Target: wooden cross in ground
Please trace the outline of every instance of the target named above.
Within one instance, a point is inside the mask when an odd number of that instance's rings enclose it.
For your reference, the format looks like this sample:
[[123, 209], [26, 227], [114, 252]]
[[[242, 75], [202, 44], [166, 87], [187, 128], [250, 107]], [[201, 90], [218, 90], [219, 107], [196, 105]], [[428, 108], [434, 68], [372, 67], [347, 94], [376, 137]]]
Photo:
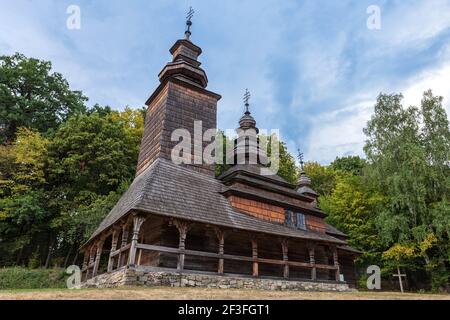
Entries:
[[401, 268], [397, 267], [397, 274], [393, 274], [394, 277], [398, 277], [399, 281], [400, 287], [401, 292], [404, 293], [402, 278], [403, 277], [407, 278], [406, 277], [406, 274], [402, 274], [400, 273], [400, 269]]

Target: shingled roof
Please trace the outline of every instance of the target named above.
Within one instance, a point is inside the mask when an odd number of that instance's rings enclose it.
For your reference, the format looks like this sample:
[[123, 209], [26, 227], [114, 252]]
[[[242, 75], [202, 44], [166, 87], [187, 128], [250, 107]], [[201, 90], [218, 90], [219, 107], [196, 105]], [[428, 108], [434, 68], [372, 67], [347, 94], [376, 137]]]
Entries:
[[323, 233], [300, 230], [282, 225], [264, 221], [237, 211], [233, 209], [226, 197], [221, 194], [225, 186], [221, 181], [215, 178], [175, 164], [167, 160], [158, 159], [135, 179], [129, 188], [93, 234], [88, 243], [102, 232], [133, 210], [157, 215], [177, 218], [231, 228], [276, 235], [310, 240], [323, 241], [339, 244], [345, 244], [345, 242]]
[[326, 232], [331, 235], [335, 235], [343, 237], [348, 238], [348, 235], [339, 230], [333, 226], [327, 223], [326, 224]]

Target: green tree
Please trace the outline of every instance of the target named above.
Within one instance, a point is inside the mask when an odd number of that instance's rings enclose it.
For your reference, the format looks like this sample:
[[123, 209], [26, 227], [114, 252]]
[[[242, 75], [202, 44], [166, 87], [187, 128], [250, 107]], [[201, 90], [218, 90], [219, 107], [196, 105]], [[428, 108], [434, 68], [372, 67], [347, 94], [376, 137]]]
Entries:
[[[46, 206], [47, 200], [45, 189], [44, 165], [49, 141], [43, 137], [38, 132], [25, 128], [19, 128], [17, 132], [17, 139], [13, 145], [0, 146], [0, 192], [1, 196], [0, 201], [0, 261], [4, 264], [20, 264], [24, 256], [39, 248], [45, 250], [46, 246], [47, 228], [51, 215]], [[16, 258], [12, 257], [16, 254]]]
[[327, 222], [341, 230], [349, 236], [349, 244], [364, 252], [360, 260], [363, 264], [377, 263], [381, 255], [382, 249], [378, 236], [378, 231], [376, 227], [375, 220], [378, 208], [384, 204], [383, 196], [377, 192], [370, 190], [362, 177], [347, 173], [341, 173], [336, 175], [335, 180], [335, 186], [330, 194], [319, 198], [319, 204], [321, 209], [329, 214], [327, 218]]
[[331, 193], [335, 185], [335, 181], [336, 173], [331, 167], [323, 166], [316, 162], [307, 162], [304, 166], [305, 172], [311, 179], [313, 191], [314, 189], [320, 196], [332, 194]]
[[0, 143], [11, 142], [14, 138], [18, 127], [25, 127], [35, 129], [42, 133], [52, 130], [56, 130], [60, 124], [67, 120], [71, 116], [85, 111], [84, 103], [87, 99], [78, 91], [72, 91], [63, 76], [58, 73], [51, 73], [51, 62], [26, 57], [21, 54], [17, 53], [11, 56], [0, 56], [0, 129]]
[[49, 156], [47, 170], [50, 184], [56, 186], [56, 190], [61, 194], [56, 198], [72, 199], [82, 191], [89, 191], [98, 194], [106, 195], [116, 190], [122, 180], [127, 180], [134, 176], [139, 147], [137, 137], [143, 129], [132, 130], [120, 114], [112, 113], [106, 117], [102, 117], [96, 113], [70, 118], [66, 123], [62, 125], [55, 135], [49, 148]]
[[350, 173], [356, 175], [362, 175], [363, 172], [362, 172], [366, 164], [366, 161], [358, 156], [348, 156], [346, 157], [336, 157], [336, 159], [330, 164], [330, 168], [336, 171], [342, 171]]
[[[415, 248], [424, 263], [426, 270], [431, 271], [432, 276], [438, 274], [442, 285], [448, 283], [448, 269], [450, 252], [449, 248], [448, 219], [441, 218], [448, 214], [449, 174], [448, 160], [449, 150], [449, 131], [447, 117], [441, 103], [442, 97], [434, 97], [429, 90], [424, 95], [420, 109], [415, 107], [403, 108], [401, 104], [402, 96], [397, 94], [380, 95], [375, 106], [375, 112], [364, 131], [367, 137], [365, 150], [369, 164], [367, 173], [371, 182], [388, 200], [387, 204], [381, 209], [376, 221], [380, 231], [380, 238], [387, 247]], [[436, 286], [440, 281], [433, 281]], [[384, 255], [388, 258], [393, 255]]]
[[133, 179], [135, 170], [144, 123], [143, 111], [126, 108], [123, 112], [113, 111], [106, 113], [92, 113], [70, 118], [66, 123], [61, 126], [53, 138], [49, 148], [46, 171], [48, 175], [50, 199], [49, 206], [52, 211], [57, 212], [50, 225], [56, 237], [60, 238], [59, 255], [65, 255], [63, 264], [67, 264], [71, 255], [76, 255], [78, 248], [87, 238], [111, 209], [122, 193]]

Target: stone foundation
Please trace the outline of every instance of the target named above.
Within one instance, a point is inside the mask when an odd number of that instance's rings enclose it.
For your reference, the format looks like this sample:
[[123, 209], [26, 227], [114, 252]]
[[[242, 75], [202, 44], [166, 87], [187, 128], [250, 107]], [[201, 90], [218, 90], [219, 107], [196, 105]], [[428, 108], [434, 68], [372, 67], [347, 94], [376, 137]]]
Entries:
[[123, 286], [159, 286], [182, 287], [199, 287], [228, 289], [230, 288], [239, 289], [282, 290], [305, 291], [334, 291], [339, 292], [352, 291], [346, 283], [342, 283], [318, 281], [299, 281], [233, 276], [223, 276], [211, 274], [206, 274], [182, 272], [182, 273], [172, 270], [164, 270], [141, 268], [123, 268], [110, 273], [106, 273], [85, 281], [82, 285], [83, 288], [109, 288]]

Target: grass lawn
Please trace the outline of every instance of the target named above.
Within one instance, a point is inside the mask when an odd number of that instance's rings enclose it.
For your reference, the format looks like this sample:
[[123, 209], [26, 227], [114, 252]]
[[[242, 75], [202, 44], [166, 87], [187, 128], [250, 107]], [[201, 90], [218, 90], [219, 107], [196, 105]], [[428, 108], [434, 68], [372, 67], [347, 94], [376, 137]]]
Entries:
[[402, 294], [398, 292], [354, 292], [346, 293], [324, 292], [271, 291], [253, 290], [193, 288], [180, 288], [158, 287], [145, 288], [137, 287], [124, 287], [113, 289], [93, 289], [71, 290], [66, 289], [0, 290], [0, 300], [15, 300], [64, 299], [101, 300], [110, 299], [121, 300], [123, 299], [142, 300], [201, 299], [209, 300], [214, 299], [221, 299], [230, 300], [234, 299], [269, 300], [273, 299], [300, 300], [377, 300], [381, 299], [396, 300], [406, 299], [411, 300], [450, 300], [450, 295], [446, 294], [426, 294], [408, 293]]

